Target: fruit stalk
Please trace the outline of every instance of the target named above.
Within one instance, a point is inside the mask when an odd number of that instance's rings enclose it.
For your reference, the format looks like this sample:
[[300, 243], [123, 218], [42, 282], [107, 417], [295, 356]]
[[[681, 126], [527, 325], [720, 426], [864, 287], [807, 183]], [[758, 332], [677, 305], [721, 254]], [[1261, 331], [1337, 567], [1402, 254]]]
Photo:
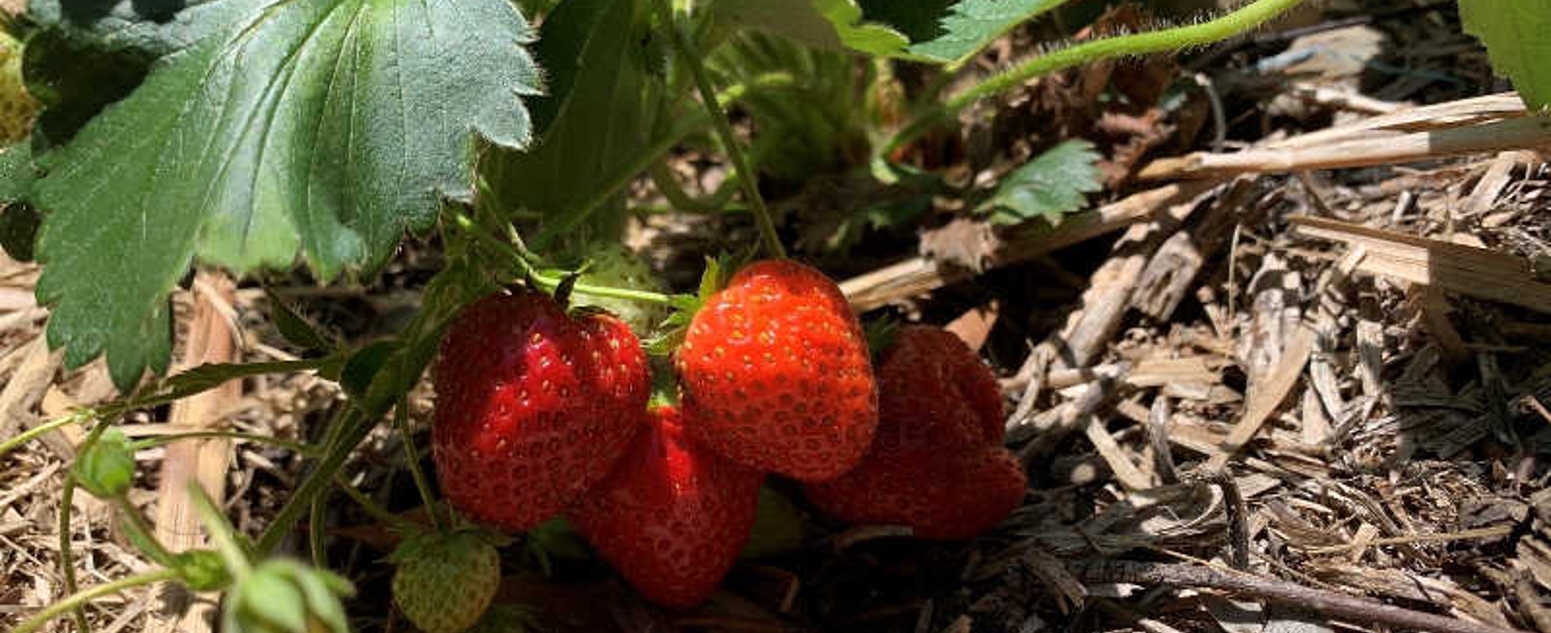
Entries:
[[229, 573], [234, 577], [246, 576], [252, 570], [246, 553], [237, 542], [232, 527], [197, 481], [190, 480], [188, 484], [189, 497], [193, 502], [194, 507], [206, 529], [211, 543], [222, 558]]
[[759, 192], [755, 175], [731, 128], [730, 124], [705, 71], [701, 56], [676, 22], [669, 0], [656, 0], [655, 4], [663, 24], [670, 34], [670, 42], [675, 52], [685, 63], [692, 75], [704, 106], [709, 113], [713, 125], [734, 165], [736, 175], [756, 218], [764, 248], [772, 257], [785, 258], [785, 252], [776, 231], [772, 217]]
[[373, 518], [383, 524], [398, 529], [406, 528], [412, 525], [408, 520], [395, 515], [373, 500], [358, 488], [345, 480], [343, 476], [336, 475], [336, 485], [340, 489]]
[[[461, 213], [454, 213], [453, 218], [460, 228], [472, 234], [476, 240], [500, 251], [512, 261], [538, 285], [548, 292], [559, 287], [563, 280], [552, 276], [546, 275], [533, 268], [526, 258], [511, 245], [489, 234], [476, 225], [472, 219]], [[600, 297], [615, 298], [669, 306], [674, 305], [674, 297], [667, 294], [640, 290], [602, 286], [584, 283], [575, 283], [571, 288], [571, 292]]]
[[10, 631], [10, 633], [30, 633], [37, 630], [53, 618], [69, 610], [77, 609], [97, 598], [116, 593], [132, 588], [172, 580], [178, 577], [177, 571], [169, 568], [162, 568], [98, 585], [75, 593], [50, 605], [31, 618]]
[[406, 460], [414, 482], [426, 511], [430, 517], [434, 528], [439, 530], [443, 528], [443, 523], [439, 514], [436, 510], [435, 498], [432, 493], [429, 481], [420, 465], [418, 452], [413, 441], [408, 422], [408, 408], [407, 397], [400, 399], [394, 415], [394, 423], [400, 436], [406, 455]]
[[0, 443], [0, 455], [3, 455], [25, 443], [56, 429], [72, 424], [84, 422], [92, 417], [89, 409], [79, 409], [70, 413], [34, 427]]
[[[71, 516], [73, 507], [73, 496], [76, 486], [76, 479], [72, 476], [66, 476], [62, 488], [58, 530], [59, 534], [60, 559], [66, 592], [73, 594], [78, 593], [72, 546]], [[88, 451], [111, 425], [100, 419], [78, 448], [78, 455]], [[82, 633], [90, 633], [90, 626], [85, 616], [84, 608], [78, 605], [73, 609], [78, 631]]]

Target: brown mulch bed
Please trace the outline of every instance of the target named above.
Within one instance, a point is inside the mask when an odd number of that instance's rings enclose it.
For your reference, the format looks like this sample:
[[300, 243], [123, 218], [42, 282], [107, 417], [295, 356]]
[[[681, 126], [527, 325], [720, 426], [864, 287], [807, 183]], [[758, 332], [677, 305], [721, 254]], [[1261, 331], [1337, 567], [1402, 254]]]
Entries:
[[[941, 199], [917, 231], [873, 233], [850, 252], [802, 252], [834, 274], [860, 308], [951, 327], [996, 368], [1007, 396], [1009, 445], [1028, 466], [1031, 485], [1022, 507], [996, 531], [968, 543], [920, 543], [887, 526], [841, 527], [805, 507], [796, 488], [777, 483], [808, 517], [801, 546], [739, 565], [710, 603], [687, 614], [645, 605], [598, 562], [551, 552], [547, 578], [526, 544], [509, 547], [503, 601], [530, 605], [544, 631], [1132, 631], [1551, 630], [1551, 290], [1551, 170], [1543, 155], [1506, 144], [1443, 155], [1431, 146], [1397, 158], [1409, 134], [1454, 138], [1461, 122], [1514, 125], [1513, 101], [1468, 101], [1497, 91], [1478, 45], [1461, 33], [1450, 2], [1337, 2], [1243, 41], [1173, 59], [1098, 64], [1047, 78], [976, 109], [960, 138], [928, 139], [908, 158], [978, 187], [1066, 137], [1090, 138], [1105, 157], [1106, 191], [1060, 225], [1003, 229], [964, 219]], [[0, 458], [0, 628], [63, 596], [58, 515], [61, 481], [83, 432], [70, 426]], [[115, 396], [100, 362], [68, 372], [42, 342], [47, 310], [32, 302], [38, 267], [0, 259], [0, 437]], [[152, 517], [169, 504], [160, 487], [167, 470], [212, 459], [237, 529], [255, 535], [306, 470], [306, 460], [272, 447], [217, 441], [172, 458], [169, 448], [143, 451], [133, 502]], [[275, 284], [279, 294], [354, 342], [391, 333], [415, 307], [421, 285], [439, 266], [435, 244], [415, 243], [370, 288], [315, 288], [300, 280]], [[313, 442], [343, 400], [335, 384], [302, 373], [256, 378], [202, 408], [194, 423]], [[210, 344], [187, 344], [201, 324], [234, 333], [231, 353], [247, 361], [295, 358], [269, 323], [266, 292], [200, 275], [190, 290], [176, 292], [181, 359], [209, 358]], [[331, 504], [329, 563], [359, 583], [350, 606], [358, 630], [411, 630], [389, 607], [384, 549], [393, 537], [350, 504]], [[692, 284], [702, 257], [750, 236], [746, 220], [654, 213], [635, 220], [629, 240], [677, 286]], [[83, 586], [146, 570], [101, 503], [78, 493], [67, 536]], [[344, 474], [391, 509], [409, 511], [418, 503], [395, 436], [384, 431], [372, 436]], [[192, 601], [153, 589], [97, 601], [87, 611], [95, 632], [199, 629], [167, 610]], [[799, 241], [814, 199], [887, 194], [831, 179], [775, 201]], [[1032, 49], [1046, 25], [1031, 25], [988, 52], [978, 73]], [[164, 407], [135, 413], [123, 427], [131, 437], [158, 434], [186, 412]], [[687, 154], [672, 166], [690, 183], [711, 188], [726, 168]], [[423, 441], [433, 403], [423, 385], [412, 400], [411, 420]], [[1172, 158], [1238, 153], [1241, 163], [1206, 171]], [[1450, 112], [1376, 127], [1426, 103]], [[1169, 88], [1183, 91], [1170, 107], [1148, 106]], [[1119, 11], [1104, 18], [1120, 28], [1141, 19]], [[1278, 151], [1267, 164], [1241, 160], [1256, 151]], [[644, 182], [637, 195], [661, 203]]]

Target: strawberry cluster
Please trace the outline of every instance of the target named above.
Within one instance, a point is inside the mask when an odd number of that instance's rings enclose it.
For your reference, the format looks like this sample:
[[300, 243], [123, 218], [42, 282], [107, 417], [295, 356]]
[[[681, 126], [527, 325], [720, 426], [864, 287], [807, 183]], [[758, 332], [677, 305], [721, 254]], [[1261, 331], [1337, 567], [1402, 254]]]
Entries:
[[1001, 521], [1021, 500], [1025, 480], [1021, 469], [1002, 446], [1001, 399], [991, 372], [953, 335], [928, 327], [905, 327], [874, 369], [862, 329], [836, 285], [817, 270], [788, 260], [765, 260], [742, 269], [697, 310], [674, 357], [680, 404], [648, 407], [650, 377], [641, 344], [625, 323], [600, 310], [567, 312], [551, 298], [534, 290], [490, 296], [467, 308], [448, 329], [434, 372], [438, 400], [432, 448], [443, 492], [456, 508], [478, 521], [510, 531], [526, 531], [563, 512], [598, 552], [647, 598], [668, 606], [690, 606], [705, 600], [732, 566], [751, 533], [762, 479], [770, 473], [801, 481], [814, 505], [847, 522], [909, 524], [922, 539], [969, 539]]

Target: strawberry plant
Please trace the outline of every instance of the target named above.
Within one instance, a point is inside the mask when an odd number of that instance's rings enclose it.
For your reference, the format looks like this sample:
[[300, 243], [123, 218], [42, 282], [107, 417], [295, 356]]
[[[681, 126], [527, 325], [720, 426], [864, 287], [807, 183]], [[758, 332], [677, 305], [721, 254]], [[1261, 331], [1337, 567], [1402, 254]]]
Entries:
[[[763, 198], [759, 178], [800, 179], [810, 144], [826, 170], [858, 169], [885, 184], [917, 175], [901, 151], [977, 102], [1047, 73], [1096, 60], [1196, 48], [1247, 32], [1299, 4], [1301, 0], [1257, 0], [1198, 23], [1059, 46], [949, 91], [950, 80], [998, 37], [1059, 7], [1063, 0], [966, 0], [926, 3], [873, 0], [572, 0], [512, 3], [507, 0], [220, 0], [167, 3], [32, 0], [0, 41], [0, 152], [0, 243], [13, 258], [41, 262], [36, 301], [50, 309], [46, 340], [72, 369], [103, 356], [121, 398], [55, 419], [0, 444], [0, 453], [66, 424], [89, 427], [59, 507], [66, 527], [76, 487], [112, 503], [153, 571], [82, 590], [66, 542], [59, 547], [68, 597], [17, 627], [26, 633], [63, 614], [97, 597], [140, 584], [173, 580], [199, 590], [223, 590], [226, 631], [346, 630], [341, 601], [352, 585], [325, 569], [275, 554], [305, 514], [318, 508], [356, 447], [381, 423], [406, 419], [406, 396], [432, 365], [438, 399], [432, 452], [441, 491], [463, 518], [518, 532], [571, 512], [598, 550], [649, 597], [678, 606], [701, 600], [720, 579], [746, 538], [762, 472], [801, 479], [818, 505], [844, 520], [910, 523], [923, 538], [965, 538], [995, 525], [1015, 506], [1024, 486], [1023, 472], [1000, 445], [1000, 404], [976, 359], [930, 332], [907, 328], [874, 375], [857, 317], [828, 276], [786, 257], [786, 239]], [[208, 503], [202, 510], [215, 548], [172, 555], [125, 497], [138, 444], [111, 430], [127, 416], [254, 375], [305, 371], [339, 382], [349, 398], [316, 446], [251, 437], [304, 455], [312, 466], [254, 541], [238, 535]], [[425, 285], [415, 317], [384, 341], [340, 342], [278, 306], [276, 326], [311, 355], [298, 360], [201, 366], [167, 377], [174, 337], [169, 296], [194, 266], [262, 282], [297, 268], [319, 284], [370, 282], [408, 239], [440, 248], [445, 263]], [[754, 226], [763, 258], [724, 282], [712, 266], [699, 295], [672, 294], [609, 261], [631, 212], [630, 185], [645, 177], [688, 206]], [[1545, 33], [1551, 7], [1513, 0], [1459, 0], [1464, 21], [1535, 110], [1551, 100]], [[1095, 154], [1073, 143], [1032, 161], [974, 210], [998, 223], [1043, 222], [1074, 208], [1096, 187]], [[663, 160], [688, 146], [731, 166], [724, 189], [700, 201], [675, 190]], [[649, 361], [637, 338], [670, 356], [683, 399], [683, 428], [648, 418]], [[425, 630], [457, 630], [478, 619], [472, 605], [447, 618], [421, 598], [399, 602]], [[693, 541], [660, 560], [633, 547], [648, 531], [694, 525]], [[907, 102], [890, 72], [906, 63], [934, 69], [936, 79]], [[440, 582], [414, 578], [428, 550], [416, 545], [400, 558], [406, 586]], [[490, 551], [478, 557], [480, 611], [491, 601]], [[949, 508], [971, 490], [991, 492], [977, 509]], [[627, 304], [647, 306], [625, 322], [598, 310]], [[428, 476], [412, 473], [444, 532]], [[322, 562], [323, 530], [312, 530], [313, 562]], [[782, 89], [822, 103], [806, 110]], [[660, 504], [663, 489], [692, 493]]]

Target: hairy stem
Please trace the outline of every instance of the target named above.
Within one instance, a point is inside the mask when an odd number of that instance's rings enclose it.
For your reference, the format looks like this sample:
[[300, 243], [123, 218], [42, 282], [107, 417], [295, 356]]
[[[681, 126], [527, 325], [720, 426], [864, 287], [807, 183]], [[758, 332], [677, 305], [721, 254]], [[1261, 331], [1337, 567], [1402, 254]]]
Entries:
[[39, 629], [50, 620], [66, 611], [79, 609], [92, 600], [139, 586], [149, 585], [177, 578], [177, 572], [172, 569], [163, 568], [94, 586], [83, 591], [75, 592], [62, 600], [50, 605], [14, 629], [9, 633], [30, 633]]
[[940, 107], [927, 111], [899, 132], [881, 152], [885, 156], [942, 122], [950, 120], [956, 113], [980, 99], [1007, 91], [1032, 78], [1070, 67], [1107, 58], [1155, 53], [1211, 44], [1251, 30], [1301, 3], [1304, 0], [1256, 0], [1252, 3], [1212, 20], [1192, 25], [1091, 41], [1036, 57], [990, 77], [950, 99]]
[[758, 190], [756, 177], [749, 165], [747, 158], [733, 132], [725, 111], [720, 104], [702, 63], [702, 58], [694, 45], [677, 24], [669, 0], [656, 0], [655, 4], [665, 27], [669, 32], [671, 45], [690, 71], [715, 130], [720, 138], [732, 162], [737, 176], [755, 216], [765, 250], [773, 257], [785, 257], [785, 252], [776, 231], [773, 220]]

